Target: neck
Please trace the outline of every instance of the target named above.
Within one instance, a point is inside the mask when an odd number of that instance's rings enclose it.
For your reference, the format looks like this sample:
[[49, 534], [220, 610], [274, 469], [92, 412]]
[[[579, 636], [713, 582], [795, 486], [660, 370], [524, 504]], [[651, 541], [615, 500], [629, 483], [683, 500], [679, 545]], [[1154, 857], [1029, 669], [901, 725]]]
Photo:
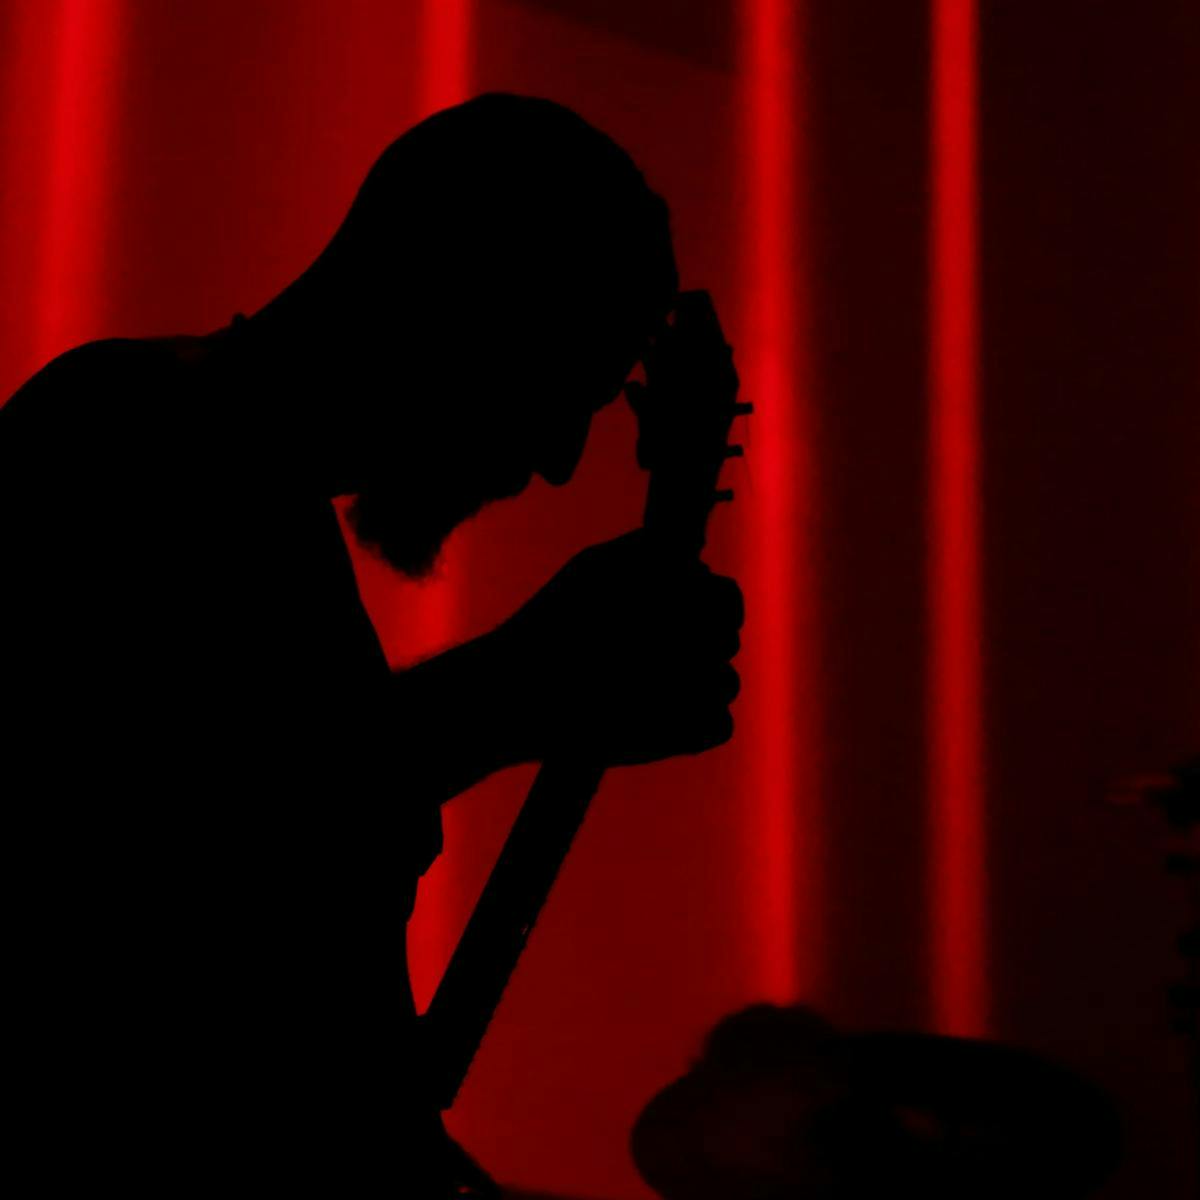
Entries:
[[276, 471], [306, 490], [313, 489], [329, 497], [356, 491], [352, 452], [354, 416], [351, 398], [336, 386], [327, 356], [319, 352], [331, 342], [328, 328], [321, 329], [272, 302], [249, 318], [237, 313], [229, 324], [204, 338], [203, 357], [215, 408], [229, 419], [231, 437], [249, 428], [261, 434], [264, 471]]

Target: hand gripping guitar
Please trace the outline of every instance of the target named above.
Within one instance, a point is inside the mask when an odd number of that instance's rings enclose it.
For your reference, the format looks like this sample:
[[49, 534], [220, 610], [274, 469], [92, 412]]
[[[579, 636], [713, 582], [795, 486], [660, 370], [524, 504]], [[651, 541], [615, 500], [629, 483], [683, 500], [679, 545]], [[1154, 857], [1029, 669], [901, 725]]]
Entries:
[[[604, 764], [549, 757], [537, 776], [425, 1015], [420, 1020], [432, 1099], [443, 1109], [451, 1107], [540, 911], [602, 779]], [[645, 357], [646, 385], [630, 384], [627, 390], [639, 421], [638, 461], [650, 474], [643, 526], [659, 553], [697, 558], [703, 550], [708, 516], [715, 502], [732, 499], [732, 492], [716, 488], [724, 459], [741, 454], [741, 447], [726, 444], [733, 418], [750, 412], [751, 405], [736, 403], [737, 377], [712, 303], [706, 291], [681, 293], [672, 324], [665, 328]]]

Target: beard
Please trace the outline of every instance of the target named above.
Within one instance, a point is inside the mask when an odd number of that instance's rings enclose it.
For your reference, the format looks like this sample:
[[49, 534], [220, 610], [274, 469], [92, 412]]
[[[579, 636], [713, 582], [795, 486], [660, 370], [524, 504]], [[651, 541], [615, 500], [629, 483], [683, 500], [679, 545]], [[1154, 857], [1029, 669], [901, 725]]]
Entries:
[[366, 485], [356, 494], [347, 511], [348, 521], [359, 541], [378, 555], [396, 571], [413, 580], [428, 578], [435, 566], [446, 539], [455, 528], [478, 513], [489, 500], [467, 489], [438, 489], [426, 479], [417, 488], [400, 480], [392, 479], [385, 482]]

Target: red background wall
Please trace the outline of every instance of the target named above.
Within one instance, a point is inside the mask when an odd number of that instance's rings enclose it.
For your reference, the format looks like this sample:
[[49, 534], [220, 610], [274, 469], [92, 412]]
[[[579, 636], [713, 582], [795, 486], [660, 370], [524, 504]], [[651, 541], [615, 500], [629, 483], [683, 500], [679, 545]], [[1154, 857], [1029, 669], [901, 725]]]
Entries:
[[[650, 1094], [682, 1069], [715, 1018], [756, 998], [809, 999], [844, 1023], [982, 1031], [1048, 1051], [1094, 1076], [1118, 1097], [1129, 1129], [1129, 1163], [1109, 1195], [1187, 1197], [1195, 1182], [1183, 1048], [1166, 1033], [1165, 989], [1183, 900], [1161, 873], [1162, 834], [1153, 816], [1104, 810], [1104, 783], [1125, 771], [1165, 765], [1200, 747], [1200, 391], [1197, 387], [1200, 12], [1185, 0], [1138, 4], [829, 0], [465, 0], [152, 3], [148, 0], [11, 0], [0, 6], [0, 393], [7, 395], [52, 354], [89, 337], [206, 330], [262, 303], [304, 267], [338, 223], [370, 161], [395, 134], [441, 104], [493, 87], [546, 95], [572, 105], [626, 145], [671, 204], [684, 280], [715, 292], [757, 411], [729, 479], [740, 501], [717, 518], [711, 561], [742, 576], [750, 605], [736, 741], [709, 756], [610, 776], [450, 1123], [497, 1175], [524, 1185], [610, 1198], [645, 1195], [623, 1149], [629, 1124]], [[603, 413], [577, 478], [563, 493], [536, 487], [461, 531], [433, 584], [405, 587], [360, 556], [363, 594], [396, 663], [487, 627], [512, 610], [574, 550], [637, 522], [644, 480], [632, 467], [632, 418], [617, 408]], [[513, 771], [449, 806], [446, 855], [424, 883], [412, 946], [418, 990], [427, 996], [530, 777]]]

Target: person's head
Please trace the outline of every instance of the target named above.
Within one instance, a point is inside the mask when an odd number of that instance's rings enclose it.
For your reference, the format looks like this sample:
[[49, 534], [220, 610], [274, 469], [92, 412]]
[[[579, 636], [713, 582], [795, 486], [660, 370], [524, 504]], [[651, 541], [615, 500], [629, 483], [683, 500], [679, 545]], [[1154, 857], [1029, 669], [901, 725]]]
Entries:
[[445, 534], [488, 501], [520, 492], [536, 472], [554, 485], [568, 480], [582, 452], [592, 413], [616, 397], [630, 371], [672, 306], [678, 283], [665, 204], [648, 186], [626, 151], [570, 110], [546, 100], [492, 93], [436, 114], [403, 134], [376, 161], [330, 245], [289, 292], [332, 333], [326, 345], [331, 375], [342, 395], [332, 398], [353, 420], [352, 515], [358, 534], [399, 569], [417, 575], [430, 565]]

